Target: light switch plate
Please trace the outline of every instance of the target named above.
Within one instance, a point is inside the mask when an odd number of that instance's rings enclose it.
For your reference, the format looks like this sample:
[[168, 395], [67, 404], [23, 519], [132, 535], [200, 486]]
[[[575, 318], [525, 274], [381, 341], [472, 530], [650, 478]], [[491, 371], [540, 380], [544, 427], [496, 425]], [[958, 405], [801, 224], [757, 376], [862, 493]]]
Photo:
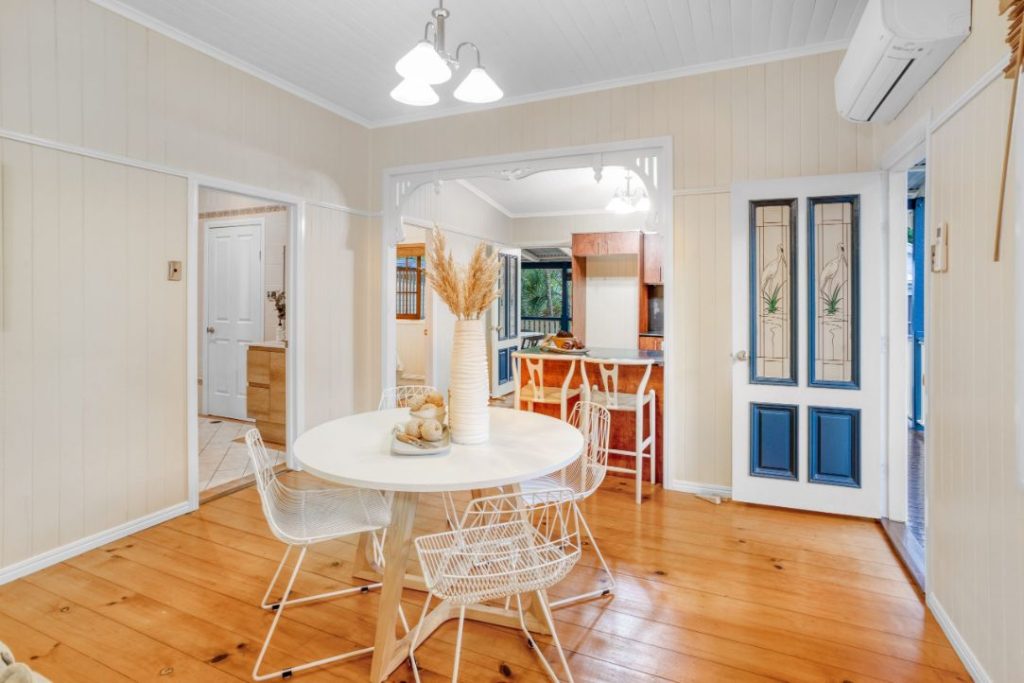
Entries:
[[948, 223], [941, 223], [936, 226], [934, 238], [931, 247], [931, 271], [935, 273], [940, 273], [948, 271]]
[[182, 278], [182, 262], [180, 261], [173, 260], [168, 262], [167, 279], [171, 281], [180, 281]]

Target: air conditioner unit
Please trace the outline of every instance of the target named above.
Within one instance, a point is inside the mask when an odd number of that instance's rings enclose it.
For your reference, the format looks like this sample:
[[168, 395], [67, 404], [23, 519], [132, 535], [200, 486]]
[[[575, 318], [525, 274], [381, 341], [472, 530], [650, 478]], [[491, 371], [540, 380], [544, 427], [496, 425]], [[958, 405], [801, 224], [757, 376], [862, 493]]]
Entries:
[[970, 33], [971, 0], [869, 0], [834, 79], [837, 109], [844, 118], [856, 122], [884, 122], [893, 120], [911, 99]]

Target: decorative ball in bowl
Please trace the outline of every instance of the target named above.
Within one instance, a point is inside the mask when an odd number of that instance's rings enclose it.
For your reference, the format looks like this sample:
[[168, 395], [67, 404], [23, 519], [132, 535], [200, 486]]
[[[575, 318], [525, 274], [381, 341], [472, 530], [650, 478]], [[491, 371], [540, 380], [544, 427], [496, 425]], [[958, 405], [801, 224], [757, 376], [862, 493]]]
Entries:
[[415, 398], [409, 401], [408, 405], [411, 417], [426, 420], [435, 420], [443, 423], [446, 416], [446, 409], [443, 396], [437, 392], [432, 392], [424, 396]]

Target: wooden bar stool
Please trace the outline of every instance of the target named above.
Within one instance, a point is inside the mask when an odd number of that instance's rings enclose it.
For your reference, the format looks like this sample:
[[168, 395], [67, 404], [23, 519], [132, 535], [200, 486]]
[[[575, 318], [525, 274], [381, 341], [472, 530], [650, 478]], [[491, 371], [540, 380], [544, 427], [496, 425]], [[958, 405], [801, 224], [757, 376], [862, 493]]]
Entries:
[[[583, 358], [581, 365], [583, 380], [583, 399], [605, 407], [612, 412], [633, 412], [635, 421], [635, 449], [629, 450], [608, 448], [608, 454], [632, 456], [636, 459], [634, 469], [608, 465], [608, 471], [636, 474], [636, 503], [641, 504], [641, 487], [643, 476], [643, 460], [650, 459], [650, 480], [653, 485], [656, 481], [656, 394], [654, 389], [646, 390], [654, 362], [650, 360], [598, 359]], [[622, 384], [635, 384], [635, 388], [620, 388], [620, 368], [626, 367], [643, 368], [643, 374], [639, 381], [630, 379]], [[648, 408], [649, 432], [644, 436], [644, 408]], [[592, 384], [590, 379], [591, 373], [599, 383]]]
[[[569, 366], [564, 379], [560, 386], [544, 386], [544, 371], [545, 357], [534, 354], [513, 352], [513, 377], [515, 392], [515, 410], [521, 410], [522, 402], [527, 402], [529, 412], [534, 412], [534, 404], [558, 405], [560, 410], [560, 420], [567, 421], [569, 400], [581, 394], [580, 388], [569, 388], [575, 375], [577, 358], [554, 361], [563, 363], [568, 362]], [[524, 386], [520, 380], [523, 362], [525, 364], [528, 381]]]

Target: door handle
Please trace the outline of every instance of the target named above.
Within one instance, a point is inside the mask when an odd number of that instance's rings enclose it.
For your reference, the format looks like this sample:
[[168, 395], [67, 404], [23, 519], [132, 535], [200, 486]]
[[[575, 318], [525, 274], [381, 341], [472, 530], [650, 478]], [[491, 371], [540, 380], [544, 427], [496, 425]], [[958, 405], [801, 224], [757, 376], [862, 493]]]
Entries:
[[215, 329], [213, 326], [209, 326], [206, 328], [206, 332], [211, 335], [215, 333]]
[[748, 354], [746, 350], [738, 350], [734, 355], [734, 359], [740, 362], [744, 362], [748, 360]]

